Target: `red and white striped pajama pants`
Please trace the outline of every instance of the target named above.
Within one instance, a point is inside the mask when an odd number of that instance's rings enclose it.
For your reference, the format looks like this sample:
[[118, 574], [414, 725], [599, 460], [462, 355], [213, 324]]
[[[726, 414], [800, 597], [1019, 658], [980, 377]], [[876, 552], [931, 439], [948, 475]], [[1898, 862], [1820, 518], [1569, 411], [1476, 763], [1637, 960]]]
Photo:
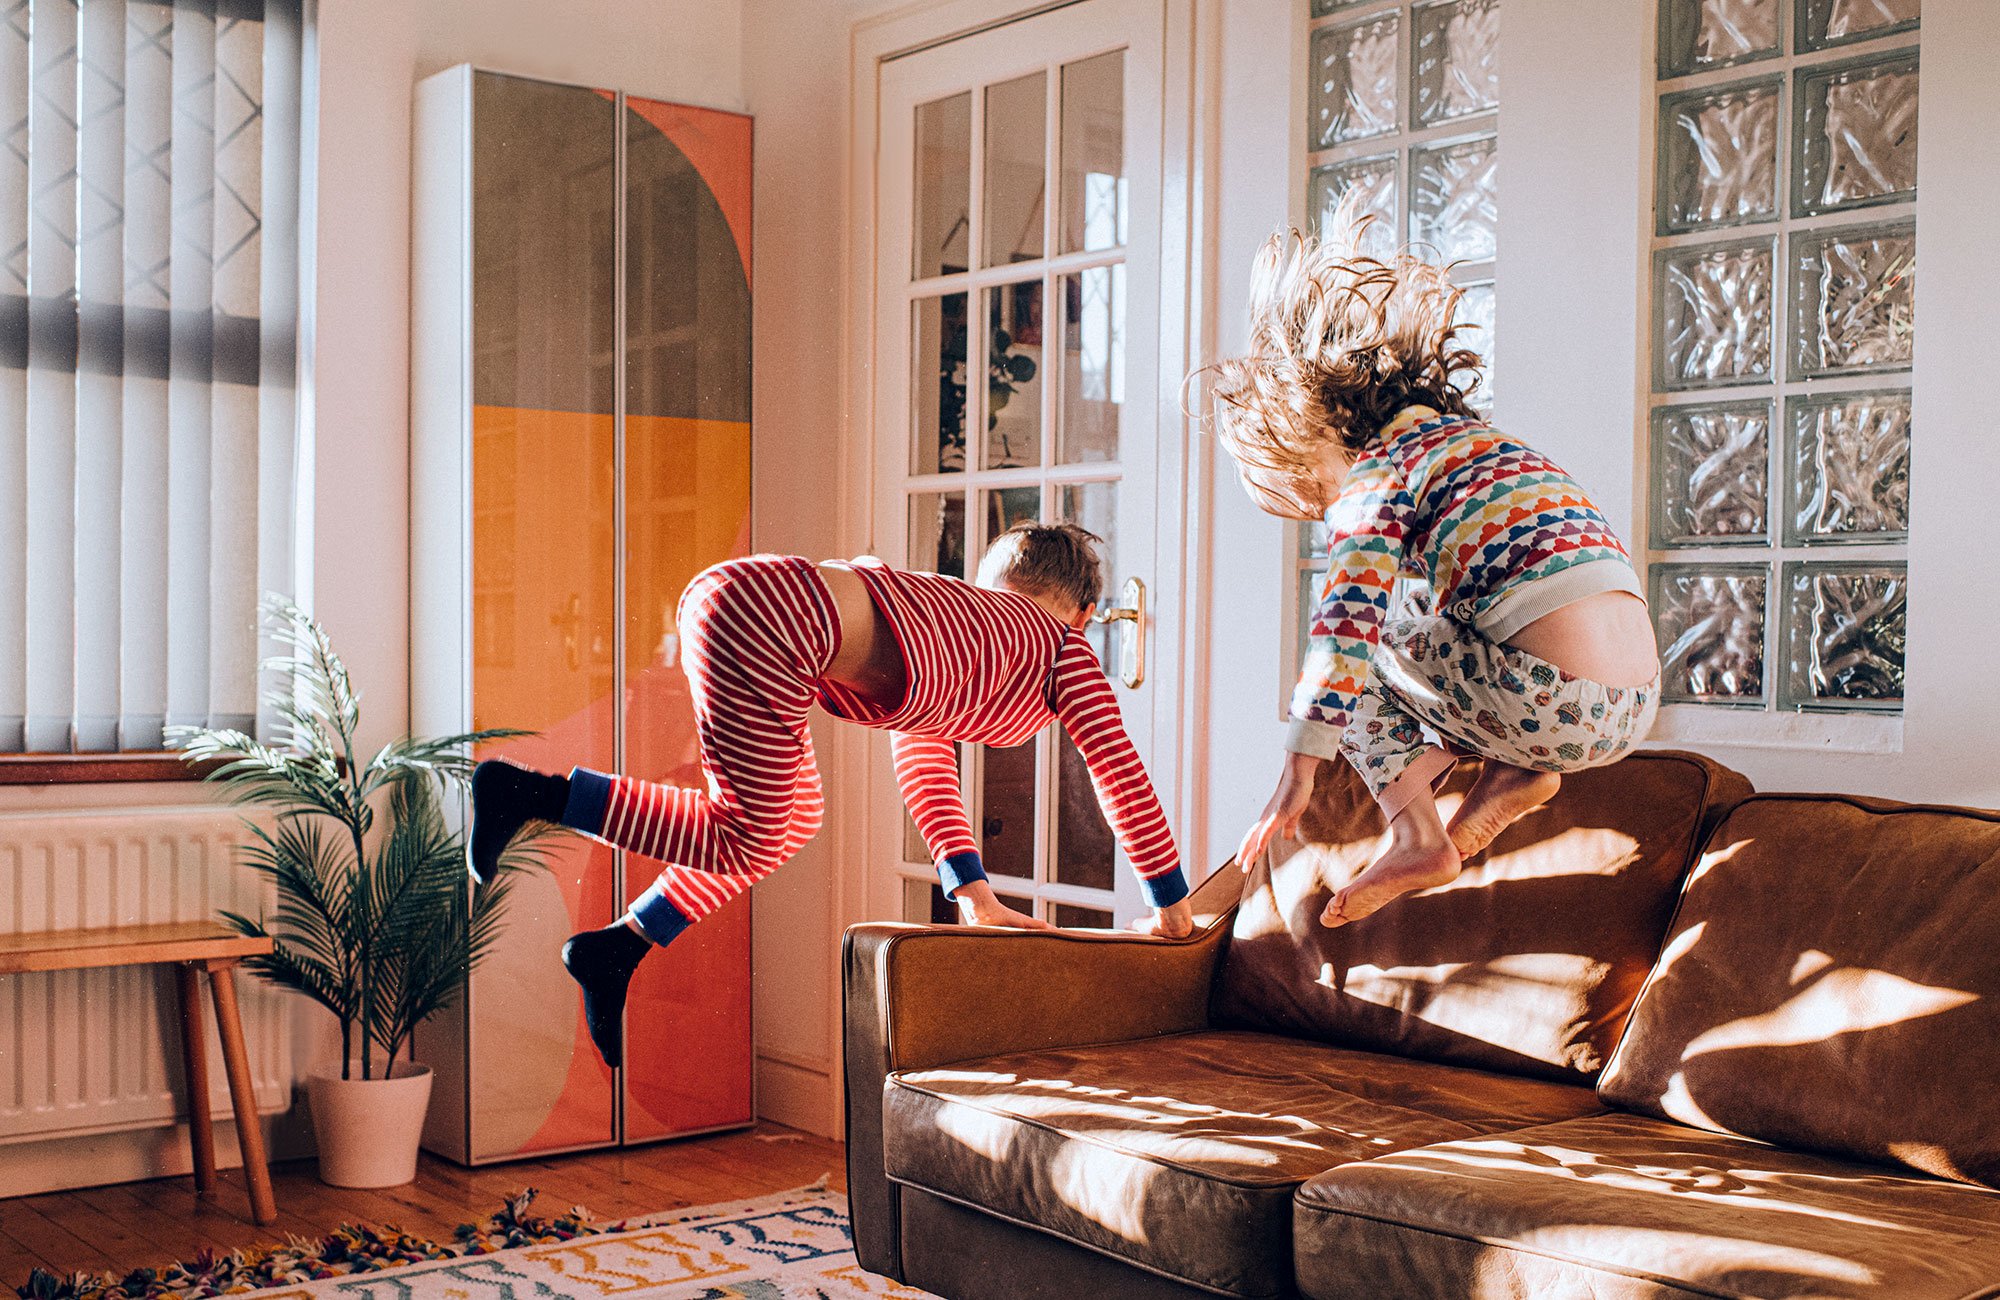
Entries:
[[691, 921], [698, 921], [789, 860], [821, 827], [824, 804], [807, 718], [826, 668], [839, 648], [840, 630], [831, 596], [812, 562], [798, 557], [760, 555], [724, 562], [703, 572], [687, 587], [678, 606], [679, 656], [690, 686], [707, 789], [685, 788], [612, 775], [599, 836], [631, 852], [668, 863], [653, 887]]

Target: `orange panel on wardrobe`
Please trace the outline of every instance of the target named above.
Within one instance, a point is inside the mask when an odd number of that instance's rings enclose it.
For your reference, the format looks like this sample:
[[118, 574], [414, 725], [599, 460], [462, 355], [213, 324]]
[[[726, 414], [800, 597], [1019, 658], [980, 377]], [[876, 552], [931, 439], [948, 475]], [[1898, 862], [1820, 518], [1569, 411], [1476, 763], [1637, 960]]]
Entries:
[[[626, 328], [625, 525], [626, 616], [625, 771], [647, 779], [693, 784], [702, 782], [686, 678], [678, 663], [674, 612], [685, 585], [705, 567], [748, 550], [750, 472], [749, 118], [628, 98], [626, 118]], [[689, 930], [639, 968], [626, 1009], [625, 1129], [627, 1141], [747, 1122], [753, 1117], [750, 1018], [750, 899], [745, 895]], [[658, 865], [627, 855], [624, 890], [628, 901], [650, 884]]]

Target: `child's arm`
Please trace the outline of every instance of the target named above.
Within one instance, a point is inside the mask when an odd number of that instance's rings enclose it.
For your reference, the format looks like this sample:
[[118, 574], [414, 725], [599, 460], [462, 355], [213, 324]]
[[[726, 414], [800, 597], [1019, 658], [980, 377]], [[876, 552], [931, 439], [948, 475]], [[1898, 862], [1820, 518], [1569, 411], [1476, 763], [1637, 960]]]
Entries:
[[1246, 872], [1276, 835], [1295, 837], [1310, 797], [1319, 762], [1339, 757], [1339, 743], [1366, 678], [1412, 527], [1415, 501], [1392, 462], [1373, 454], [1356, 462], [1328, 514], [1330, 538], [1329, 566], [1311, 619], [1307, 657], [1291, 699], [1287, 762], [1277, 791], [1239, 845], [1236, 862]]
[[1325, 759], [1338, 758], [1340, 739], [1367, 677], [1410, 532], [1415, 501], [1388, 459], [1371, 455], [1355, 463], [1329, 513], [1329, 564], [1311, 619], [1307, 656], [1290, 704], [1289, 750]]
[[891, 732], [891, 747], [895, 774], [906, 805], [936, 863], [944, 892], [958, 903], [962, 914], [970, 923], [1021, 928], [1053, 928], [1045, 923], [1002, 904], [991, 889], [965, 812], [955, 746], [950, 740]]
[[1102, 810], [1135, 868], [1147, 903], [1157, 911], [1153, 931], [1177, 938], [1192, 931], [1192, 915], [1184, 900], [1189, 892], [1173, 839], [1153, 786], [1124, 727], [1118, 701], [1092, 649], [1081, 636], [1067, 639], [1057, 667], [1054, 711], [1084, 759]]

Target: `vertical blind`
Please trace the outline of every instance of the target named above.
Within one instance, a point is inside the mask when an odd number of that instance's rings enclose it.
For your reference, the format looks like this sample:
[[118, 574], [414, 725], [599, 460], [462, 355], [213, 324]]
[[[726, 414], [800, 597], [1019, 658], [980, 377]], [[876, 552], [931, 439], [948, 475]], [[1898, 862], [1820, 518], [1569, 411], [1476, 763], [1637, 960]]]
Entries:
[[0, 0], [0, 475], [0, 753], [158, 749], [169, 725], [257, 726], [258, 597], [263, 590], [294, 591], [299, 458], [300, 219], [304, 0]]

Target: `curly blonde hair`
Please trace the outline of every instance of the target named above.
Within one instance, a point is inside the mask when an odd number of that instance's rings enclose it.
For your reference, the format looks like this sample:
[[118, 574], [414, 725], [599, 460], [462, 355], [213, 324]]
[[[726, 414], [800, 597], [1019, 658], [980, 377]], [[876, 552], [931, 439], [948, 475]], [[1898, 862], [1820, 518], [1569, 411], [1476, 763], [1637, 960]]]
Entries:
[[1483, 363], [1457, 341], [1463, 327], [1453, 324], [1461, 294], [1444, 269], [1400, 249], [1381, 259], [1363, 252], [1363, 238], [1375, 218], [1345, 201], [1318, 238], [1294, 229], [1271, 236], [1257, 256], [1251, 292], [1249, 352], [1205, 368], [1215, 432], [1245, 472], [1286, 483], [1300, 500], [1324, 510], [1332, 485], [1320, 481], [1329, 453], [1337, 449], [1348, 460], [1371, 444], [1383, 427], [1405, 406], [1426, 405], [1451, 415], [1472, 415], [1467, 396]]

